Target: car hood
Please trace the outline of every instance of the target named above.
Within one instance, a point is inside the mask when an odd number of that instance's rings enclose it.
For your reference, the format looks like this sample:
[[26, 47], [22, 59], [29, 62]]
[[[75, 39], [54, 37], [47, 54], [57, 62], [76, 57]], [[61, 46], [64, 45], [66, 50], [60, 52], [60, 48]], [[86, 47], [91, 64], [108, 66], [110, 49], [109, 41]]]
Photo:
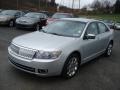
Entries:
[[12, 43], [18, 45], [18, 46], [22, 46], [27, 48], [39, 50], [57, 50], [61, 49], [65, 46], [71, 43], [72, 44], [74, 43], [75, 39], [76, 38], [68, 37], [58, 36], [54, 35], [41, 32], [37, 31], [35, 32], [21, 36], [17, 37], [18, 38], [13, 39]]
[[16, 22], [21, 23], [31, 23], [29, 22], [34, 23], [35, 23], [39, 21], [37, 18], [24, 17], [20, 17], [22, 18], [18, 18], [16, 21]]

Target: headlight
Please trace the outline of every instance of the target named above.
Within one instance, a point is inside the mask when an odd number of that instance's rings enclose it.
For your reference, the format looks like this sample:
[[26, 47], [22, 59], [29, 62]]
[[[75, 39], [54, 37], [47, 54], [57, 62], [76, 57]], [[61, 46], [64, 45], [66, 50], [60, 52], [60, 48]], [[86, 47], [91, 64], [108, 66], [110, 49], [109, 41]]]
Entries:
[[35, 56], [36, 59], [55, 59], [59, 57], [61, 53], [61, 51], [38, 51]]

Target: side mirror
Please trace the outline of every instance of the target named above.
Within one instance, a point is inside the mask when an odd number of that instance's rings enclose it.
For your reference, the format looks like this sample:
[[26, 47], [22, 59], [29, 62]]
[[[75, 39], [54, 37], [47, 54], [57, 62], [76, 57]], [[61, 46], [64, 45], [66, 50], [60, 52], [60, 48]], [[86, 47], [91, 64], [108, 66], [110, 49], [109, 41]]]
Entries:
[[42, 26], [42, 29], [46, 28], [44, 27], [46, 26]]
[[96, 36], [93, 34], [88, 34], [84, 36], [84, 39], [95, 39]]
[[19, 15], [15, 15], [16, 19], [17, 18], [21, 17]]

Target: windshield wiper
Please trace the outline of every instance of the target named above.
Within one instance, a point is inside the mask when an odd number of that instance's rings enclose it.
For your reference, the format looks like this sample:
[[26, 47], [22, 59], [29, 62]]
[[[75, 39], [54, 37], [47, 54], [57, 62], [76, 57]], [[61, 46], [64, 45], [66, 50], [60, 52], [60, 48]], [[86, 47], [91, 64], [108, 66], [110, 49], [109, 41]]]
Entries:
[[51, 33], [46, 31], [42, 29], [39, 31], [46, 33], [55, 35], [62, 36], [64, 36], [56, 33]]
[[51, 34], [60, 36], [64, 36], [56, 33], [55, 33], [48, 33]]
[[38, 31], [40, 31], [45, 33], [49, 33], [48, 32], [42, 29]]

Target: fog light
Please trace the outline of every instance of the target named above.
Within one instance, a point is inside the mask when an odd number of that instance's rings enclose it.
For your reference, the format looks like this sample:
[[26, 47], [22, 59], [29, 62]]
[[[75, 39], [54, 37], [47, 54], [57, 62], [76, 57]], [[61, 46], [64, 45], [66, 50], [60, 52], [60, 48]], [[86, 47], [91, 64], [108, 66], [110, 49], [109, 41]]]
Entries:
[[48, 70], [46, 69], [38, 69], [38, 73], [44, 74], [48, 73]]

